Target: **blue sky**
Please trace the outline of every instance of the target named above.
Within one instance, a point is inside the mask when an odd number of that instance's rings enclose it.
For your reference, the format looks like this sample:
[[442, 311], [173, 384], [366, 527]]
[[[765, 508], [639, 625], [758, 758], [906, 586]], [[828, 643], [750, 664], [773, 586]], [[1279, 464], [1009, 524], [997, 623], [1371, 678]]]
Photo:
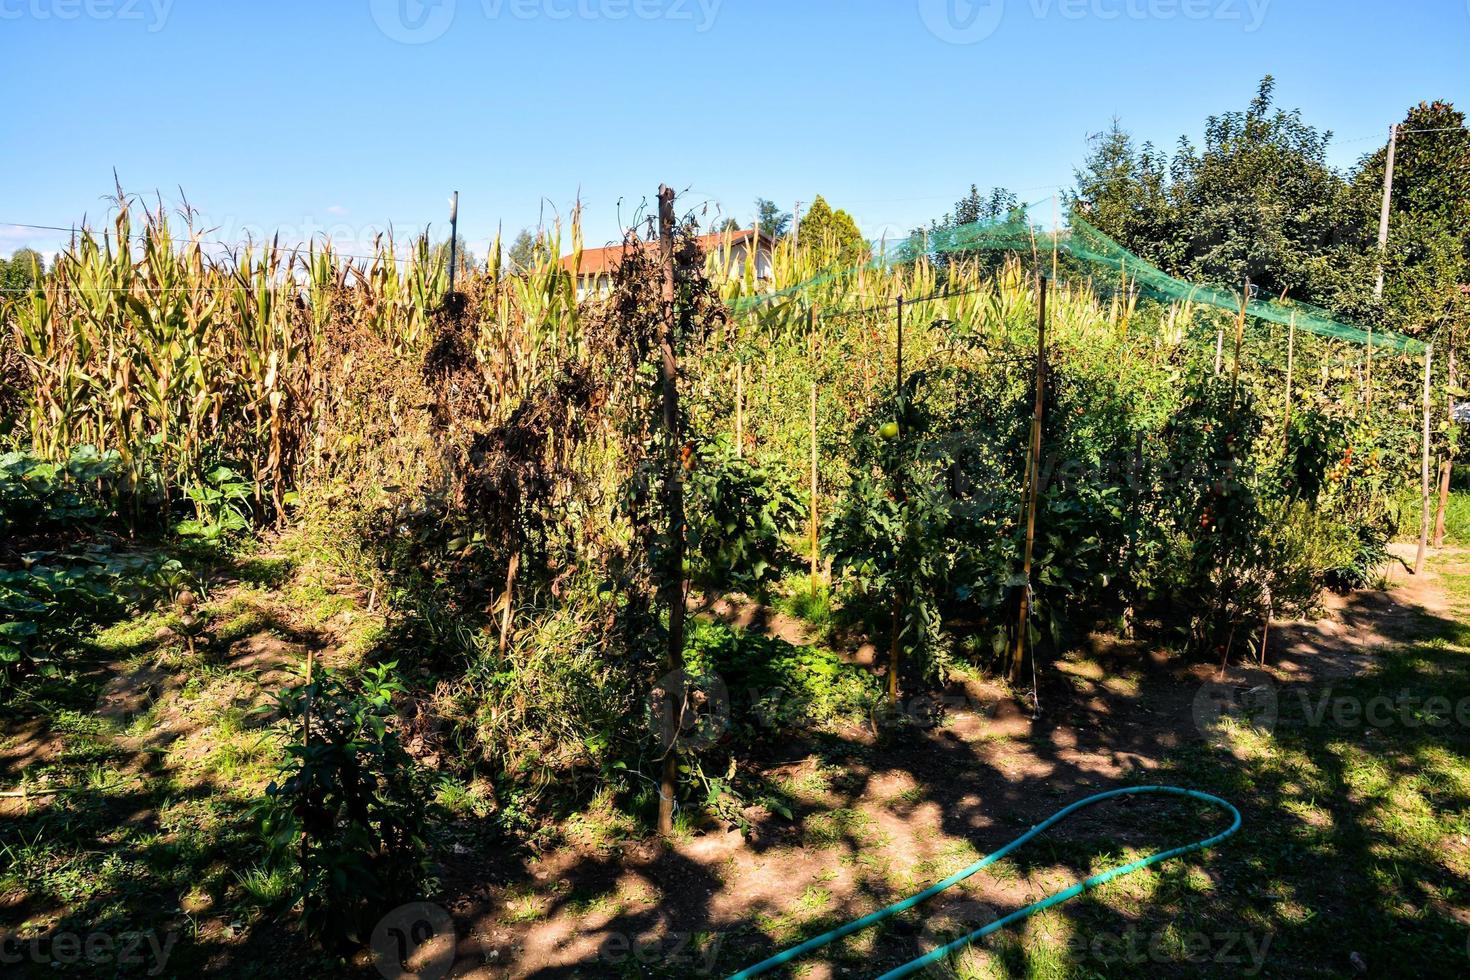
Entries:
[[339, 239], [361, 241], [391, 222], [405, 239], [431, 221], [442, 235], [449, 191], [461, 191], [461, 230], [480, 254], [499, 223], [507, 233], [568, 210], [580, 192], [589, 244], [609, 240], [652, 194], [662, 180], [680, 189], [684, 208], [705, 204], [748, 222], [757, 194], [790, 206], [817, 193], [852, 212], [869, 235], [900, 231], [941, 213], [973, 183], [1013, 187], [1026, 200], [1047, 199], [1086, 154], [1088, 137], [1117, 117], [1139, 138], [1170, 145], [1183, 133], [1197, 138], [1207, 115], [1244, 107], [1265, 72], [1277, 76], [1277, 101], [1337, 134], [1333, 162], [1345, 166], [1372, 147], [1412, 103], [1440, 97], [1470, 108], [1470, 0], [976, 0], [414, 0], [0, 0], [0, 80], [9, 94], [0, 151], [0, 247], [56, 247], [58, 234], [5, 226], [11, 221], [63, 225], [105, 212], [115, 168], [126, 189], [179, 203], [181, 188], [218, 236], [233, 241], [277, 227], [289, 241], [329, 230]]

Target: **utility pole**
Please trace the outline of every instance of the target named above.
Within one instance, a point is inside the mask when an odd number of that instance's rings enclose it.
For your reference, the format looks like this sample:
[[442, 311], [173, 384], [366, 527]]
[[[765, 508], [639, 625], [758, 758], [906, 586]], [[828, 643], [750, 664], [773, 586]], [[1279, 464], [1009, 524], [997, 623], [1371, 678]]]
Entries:
[[449, 292], [454, 293], [457, 258], [457, 217], [459, 192], [454, 190], [450, 202], [450, 215], [451, 231], [449, 253]]
[[1390, 138], [1387, 149], [1383, 191], [1378, 238], [1379, 260], [1374, 296], [1375, 300], [1381, 300], [1384, 286], [1384, 263], [1388, 237], [1392, 187], [1398, 125], [1394, 124], [1390, 128]]
[[801, 209], [803, 202], [798, 200], [795, 205], [793, 216], [793, 230], [792, 235], [794, 253], [799, 247], [799, 232], [801, 216]]
[[[659, 332], [663, 419], [667, 444], [665, 486], [669, 525], [669, 546], [664, 581], [665, 596], [669, 606], [666, 669], [672, 676], [683, 667], [684, 623], [685, 617], [683, 567], [685, 551], [682, 470], [680, 455], [679, 403], [675, 339], [674, 190], [661, 184], [658, 195], [659, 247], [662, 275], [662, 307]], [[672, 832], [677, 773], [676, 745], [672, 740], [664, 755], [658, 814], [658, 830], [665, 837]], [[685, 707], [681, 702], [674, 719], [677, 731], [682, 731]]]

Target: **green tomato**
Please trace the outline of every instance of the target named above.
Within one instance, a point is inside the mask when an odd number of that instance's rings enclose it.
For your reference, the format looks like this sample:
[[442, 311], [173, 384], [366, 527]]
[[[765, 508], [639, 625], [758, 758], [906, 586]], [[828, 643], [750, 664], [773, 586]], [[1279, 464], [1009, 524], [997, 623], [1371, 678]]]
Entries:
[[899, 427], [897, 423], [890, 421], [882, 425], [879, 430], [879, 434], [883, 439], [888, 440], [896, 439], [899, 435]]

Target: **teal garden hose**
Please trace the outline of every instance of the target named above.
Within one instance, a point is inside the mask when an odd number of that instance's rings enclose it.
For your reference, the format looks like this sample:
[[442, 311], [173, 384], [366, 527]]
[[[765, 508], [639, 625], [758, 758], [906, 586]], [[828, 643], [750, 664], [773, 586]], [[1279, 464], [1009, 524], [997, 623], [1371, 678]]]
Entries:
[[1139, 786], [1110, 790], [1087, 797], [1058, 811], [1020, 836], [966, 868], [910, 897], [847, 923], [731, 975], [727, 980], [745, 980], [781, 966], [829, 943], [875, 924], [893, 915], [914, 907], [966, 879], [1025, 844], [1033, 838], [1078, 810], [1111, 798], [1130, 795], [1159, 794], [1184, 797], [1212, 804], [1229, 812], [1233, 821], [1227, 829], [1209, 838], [1157, 853], [1097, 874], [1011, 913], [882, 975], [878, 980], [894, 980], [911, 975], [992, 933], [1113, 879], [1185, 854], [1210, 848], [1234, 834], [1241, 826], [1241, 814], [1231, 803], [1207, 793], [1170, 786]]

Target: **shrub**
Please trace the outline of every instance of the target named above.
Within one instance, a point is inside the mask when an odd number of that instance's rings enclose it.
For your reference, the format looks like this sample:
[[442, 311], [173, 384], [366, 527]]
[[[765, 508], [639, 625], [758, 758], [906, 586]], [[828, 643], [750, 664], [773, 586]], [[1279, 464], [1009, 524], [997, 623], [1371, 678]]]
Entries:
[[428, 877], [428, 800], [432, 794], [428, 781], [403, 748], [395, 728], [392, 699], [405, 689], [393, 676], [394, 663], [368, 667], [355, 689], [342, 674], [323, 668], [311, 682], [280, 693], [279, 707], [294, 731], [301, 731], [309, 712], [309, 740], [287, 745], [288, 758], [258, 809], [262, 830], [275, 863], [300, 862], [300, 874], [295, 876], [307, 931], [330, 947], [365, 941], [376, 919], [387, 909], [420, 896]]
[[769, 472], [736, 455], [728, 441], [722, 439], [701, 449], [688, 477], [688, 541], [695, 576], [709, 584], [755, 590], [775, 580], [792, 557], [782, 538], [797, 529], [803, 511], [801, 501], [792, 489]]

